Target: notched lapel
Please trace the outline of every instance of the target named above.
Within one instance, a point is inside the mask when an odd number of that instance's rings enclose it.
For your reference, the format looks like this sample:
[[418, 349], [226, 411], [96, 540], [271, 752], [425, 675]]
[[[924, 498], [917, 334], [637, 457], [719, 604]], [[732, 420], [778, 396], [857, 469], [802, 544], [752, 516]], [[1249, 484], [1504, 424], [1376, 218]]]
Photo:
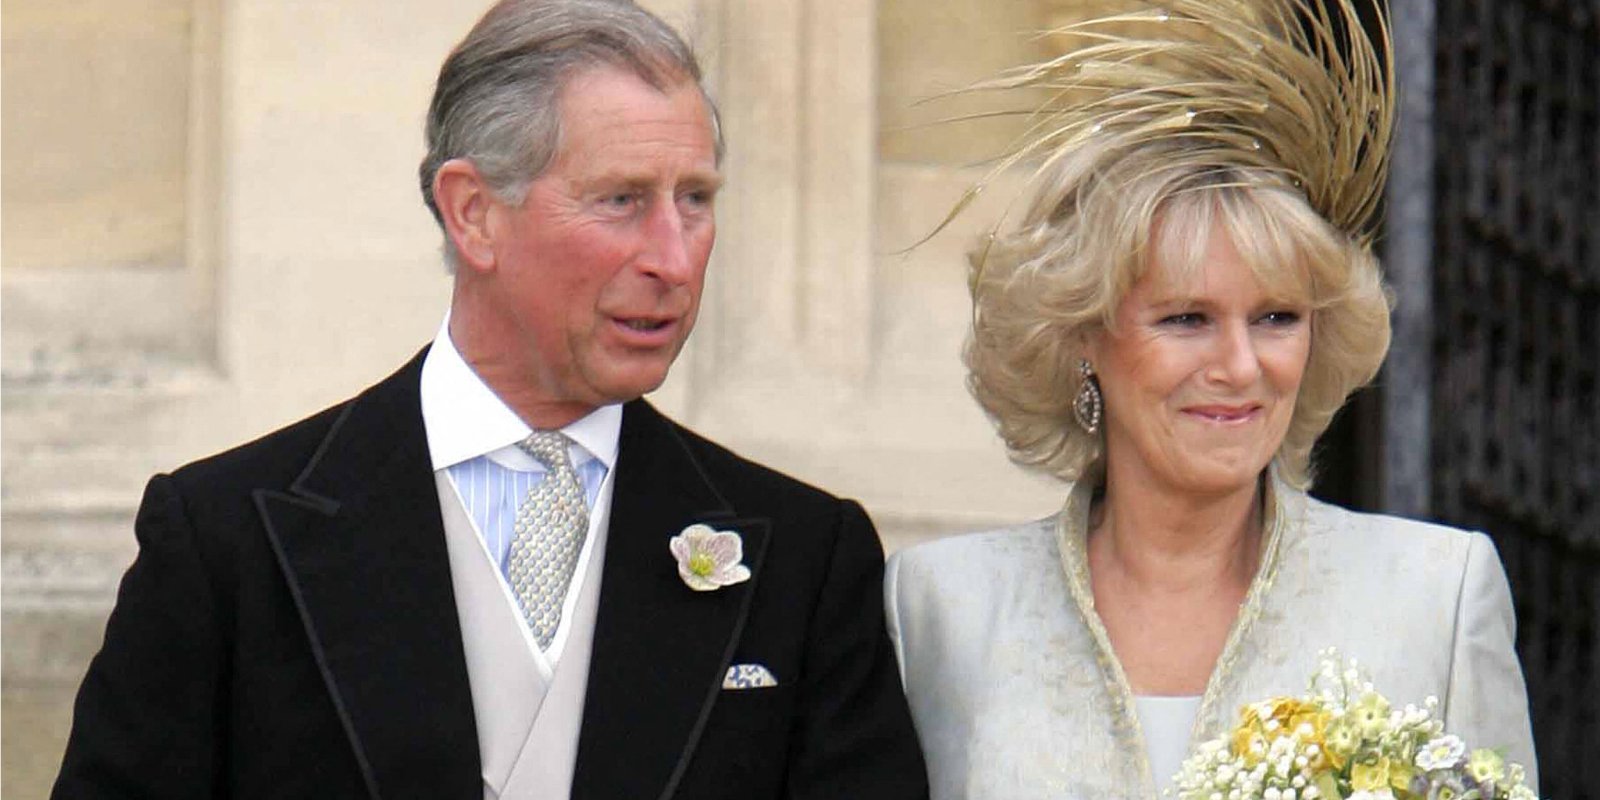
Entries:
[[353, 401], [290, 491], [258, 490], [253, 496], [338, 713], [373, 798], [461, 796], [482, 791], [476, 730], [437, 494], [429, 464], [416, 391], [421, 358]]
[[[739, 640], [759, 580], [770, 534], [769, 520], [737, 517], [667, 421], [638, 401], [626, 408], [586, 698], [571, 797], [671, 797], [690, 761]], [[745, 563], [751, 569], [751, 579], [710, 592], [695, 592], [682, 582], [668, 544], [670, 539], [695, 522], [741, 534]]]
[[[374, 771], [345, 702], [340, 680], [330, 667], [319, 611], [326, 605], [320, 589], [324, 584], [314, 577], [307, 581], [306, 576], [315, 576], [321, 571], [316, 564], [326, 559], [315, 546], [308, 547], [303, 543], [316, 541], [316, 531], [322, 528], [331, 515], [328, 504], [313, 499], [270, 490], [256, 490], [253, 498], [307, 634], [314, 657], [330, 695], [341, 725], [352, 745], [354, 757], [369, 795], [375, 799], [380, 797]], [[311, 597], [307, 599], [307, 582]]]

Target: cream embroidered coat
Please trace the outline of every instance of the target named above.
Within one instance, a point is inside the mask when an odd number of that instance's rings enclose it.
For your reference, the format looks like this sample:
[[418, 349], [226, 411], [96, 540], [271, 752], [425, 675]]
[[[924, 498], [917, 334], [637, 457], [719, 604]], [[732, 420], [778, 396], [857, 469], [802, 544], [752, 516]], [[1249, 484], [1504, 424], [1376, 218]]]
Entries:
[[[1090, 491], [1079, 485], [1060, 514], [1031, 524], [943, 540], [901, 551], [888, 564], [885, 585], [890, 628], [936, 799], [1151, 798], [1156, 796], [1131, 692], [1094, 609], [1084, 548]], [[1350, 512], [1272, 482], [1261, 565], [1204, 692], [1189, 747], [1231, 727], [1242, 703], [1303, 692], [1322, 649], [1332, 646], [1369, 668], [1377, 689], [1399, 706], [1437, 696], [1446, 728], [1474, 747], [1503, 747], [1508, 760], [1526, 765], [1531, 786], [1537, 781], [1523, 676], [1513, 650], [1514, 618], [1506, 578], [1491, 540], [1481, 534], [1391, 517]]]

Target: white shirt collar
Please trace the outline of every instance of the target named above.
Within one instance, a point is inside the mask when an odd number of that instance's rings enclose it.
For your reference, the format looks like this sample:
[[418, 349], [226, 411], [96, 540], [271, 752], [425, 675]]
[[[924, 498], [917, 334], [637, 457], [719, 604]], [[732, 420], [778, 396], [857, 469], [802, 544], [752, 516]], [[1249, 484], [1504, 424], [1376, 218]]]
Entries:
[[[420, 382], [421, 409], [434, 472], [485, 455], [515, 459], [520, 452], [513, 447], [533, 430], [481, 380], [460, 354], [449, 335], [450, 316], [448, 312], [424, 361]], [[623, 406], [614, 404], [603, 406], [560, 430], [589, 456], [600, 461], [609, 473], [616, 463]]]

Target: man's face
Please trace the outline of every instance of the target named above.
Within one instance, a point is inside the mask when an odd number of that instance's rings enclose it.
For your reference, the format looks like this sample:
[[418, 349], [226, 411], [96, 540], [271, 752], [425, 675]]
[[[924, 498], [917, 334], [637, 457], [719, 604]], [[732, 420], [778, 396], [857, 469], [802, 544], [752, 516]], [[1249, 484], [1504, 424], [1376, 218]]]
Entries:
[[541, 407], [583, 413], [600, 405], [631, 400], [659, 386], [693, 326], [715, 233], [713, 200], [720, 183], [709, 111], [696, 85], [685, 80], [663, 93], [628, 71], [599, 66], [573, 74], [560, 95], [561, 139], [555, 159], [531, 185], [521, 206], [496, 205], [490, 217], [495, 268], [482, 295], [495, 331], [491, 344], [510, 373], [489, 382], [513, 408]]

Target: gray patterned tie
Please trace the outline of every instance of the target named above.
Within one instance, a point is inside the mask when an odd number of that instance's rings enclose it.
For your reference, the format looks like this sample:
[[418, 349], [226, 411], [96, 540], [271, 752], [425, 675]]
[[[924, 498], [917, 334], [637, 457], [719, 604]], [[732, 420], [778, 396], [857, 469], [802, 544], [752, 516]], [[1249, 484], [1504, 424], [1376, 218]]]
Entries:
[[556, 431], [536, 431], [517, 445], [548, 468], [545, 478], [528, 493], [518, 510], [508, 556], [508, 580], [521, 605], [525, 619], [540, 648], [547, 649], [560, 621], [562, 608], [588, 528], [588, 513], [582, 488], [568, 455], [568, 438]]

